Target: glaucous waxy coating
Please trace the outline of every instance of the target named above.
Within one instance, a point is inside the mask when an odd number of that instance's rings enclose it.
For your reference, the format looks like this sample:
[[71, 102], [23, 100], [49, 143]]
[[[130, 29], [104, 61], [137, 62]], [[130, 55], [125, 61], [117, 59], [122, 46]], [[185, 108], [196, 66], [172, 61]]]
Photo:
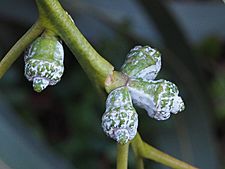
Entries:
[[127, 87], [121, 87], [112, 91], [109, 95], [106, 102], [106, 110], [102, 118], [102, 126], [105, 133], [110, 137], [117, 141], [117, 142], [121, 144], [125, 144], [130, 140], [132, 140], [135, 136], [137, 132], [138, 122], [138, 116], [132, 104], [132, 101], [128, 90]]
[[150, 81], [152, 80], [146, 81], [140, 78], [138, 79], [130, 79], [129, 83], [128, 84], [128, 88], [129, 90], [134, 103], [135, 104], [140, 107], [145, 109], [148, 113], [149, 116], [158, 120], [165, 120], [169, 118], [171, 113], [175, 114], [180, 111], [184, 110], [184, 105], [183, 101], [180, 96], [178, 96], [179, 92], [175, 84], [172, 83], [168, 81], [164, 80]]
[[123, 73], [127, 74], [129, 77], [136, 78], [141, 78], [145, 80], [154, 80], [160, 70], [161, 66], [161, 54], [156, 50], [148, 46], [137, 46], [132, 49], [131, 49], [126, 58], [125, 62], [122, 67], [121, 69]]
[[108, 96], [106, 102], [106, 111], [112, 108], [115, 108], [127, 105], [132, 106], [132, 101], [129, 91], [127, 87], [121, 87], [117, 88], [112, 91], [111, 92]]
[[29, 81], [33, 81], [33, 87], [36, 92], [40, 92], [44, 89], [49, 85], [54, 85], [58, 82], [59, 82], [64, 71], [64, 67], [63, 63], [64, 59], [64, 53], [62, 44], [58, 41], [56, 37], [42, 36], [38, 38], [30, 45], [30, 46], [26, 53], [24, 58], [25, 64], [25, 71], [24, 73], [26, 77]]

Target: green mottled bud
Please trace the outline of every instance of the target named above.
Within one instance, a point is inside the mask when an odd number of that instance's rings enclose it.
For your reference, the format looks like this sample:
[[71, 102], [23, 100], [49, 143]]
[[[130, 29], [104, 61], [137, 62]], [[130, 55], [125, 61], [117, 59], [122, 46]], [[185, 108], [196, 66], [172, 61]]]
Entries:
[[134, 47], [136, 48], [131, 49], [131, 50], [128, 54], [124, 64], [123, 65], [121, 69], [123, 73], [127, 74], [129, 77], [136, 78], [141, 78], [145, 80], [154, 80], [160, 70], [161, 66], [161, 54], [156, 50], [148, 46], [143, 46], [145, 47], [139, 46]]
[[137, 132], [138, 122], [138, 116], [132, 104], [132, 101], [128, 90], [127, 87], [121, 87], [112, 91], [109, 95], [106, 102], [106, 110], [102, 118], [102, 126], [104, 131], [107, 135], [115, 140], [119, 143], [122, 144], [126, 144], [128, 141], [133, 139]]
[[63, 76], [64, 67], [63, 63], [64, 57], [64, 53], [62, 45], [55, 37], [43, 36], [38, 38], [30, 45], [30, 46], [24, 58], [25, 62], [25, 73], [24, 73], [26, 77], [29, 81], [33, 81], [33, 86], [35, 91], [40, 92], [44, 89], [49, 85], [54, 85], [58, 82], [60, 81], [62, 74]]
[[128, 88], [131, 94], [134, 103], [138, 106], [145, 109], [148, 113], [149, 116], [158, 120], [165, 120], [169, 118], [171, 113], [175, 114], [180, 111], [184, 110], [184, 104], [181, 97], [177, 95], [179, 94], [179, 92], [175, 84], [165, 80], [149, 81], [145, 81], [142, 79], [131, 79], [128, 84]]

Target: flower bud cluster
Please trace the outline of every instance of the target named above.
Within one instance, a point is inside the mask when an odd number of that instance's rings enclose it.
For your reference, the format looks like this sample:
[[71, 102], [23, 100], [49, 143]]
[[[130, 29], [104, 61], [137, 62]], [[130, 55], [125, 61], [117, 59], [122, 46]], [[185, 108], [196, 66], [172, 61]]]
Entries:
[[175, 84], [166, 80], [155, 80], [156, 77], [161, 68], [161, 54], [156, 50], [148, 46], [137, 46], [129, 52], [125, 61], [121, 69], [121, 71], [129, 77], [127, 84], [123, 87], [117, 88], [110, 93], [107, 99], [106, 104], [106, 109], [104, 114], [102, 118], [102, 127], [106, 134], [118, 142], [124, 144], [133, 139], [137, 132], [138, 121], [137, 114], [132, 104], [132, 100], [135, 105], [145, 109], [150, 117], [159, 120], [165, 120], [170, 117], [171, 113], [175, 114], [180, 111], [184, 110], [184, 104], [182, 99], [179, 95], [179, 91]]

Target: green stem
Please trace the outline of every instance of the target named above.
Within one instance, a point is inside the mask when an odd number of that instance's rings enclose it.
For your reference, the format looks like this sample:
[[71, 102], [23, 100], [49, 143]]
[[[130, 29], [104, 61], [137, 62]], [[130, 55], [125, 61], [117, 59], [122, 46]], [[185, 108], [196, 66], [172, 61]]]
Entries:
[[100, 85], [101, 87], [105, 87], [105, 81], [109, 75], [113, 74], [114, 67], [110, 63], [100, 56], [90, 44], [84, 37], [75, 25], [65, 10], [61, 6], [58, 0], [36, 0], [37, 5], [39, 10], [40, 17], [46, 28], [56, 32], [67, 45], [75, 56], [85, 72], [86, 72], [90, 79], [94, 81], [94, 83]]
[[[139, 150], [140, 148], [138, 147], [142, 145], [138, 144], [134, 144], [138, 142], [132, 141], [131, 144], [135, 157], [136, 167], [136, 169], [144, 169], [144, 164], [143, 159], [139, 154]], [[140, 139], [139, 141], [141, 141]]]
[[143, 158], [142, 158], [138, 156], [136, 158], [136, 162], [135, 160], [136, 164], [136, 169], [144, 169], [144, 165]]
[[105, 82], [105, 88], [107, 93], [109, 93], [116, 88], [126, 85], [127, 81], [128, 83], [129, 77], [123, 73], [117, 71], [113, 71], [113, 74], [107, 77], [106, 81]]
[[21, 37], [17, 42], [9, 51], [1, 61], [0, 64], [0, 80], [6, 72], [10, 67], [22, 53], [31, 42], [42, 33], [43, 29], [43, 28], [41, 25], [39, 20], [37, 20], [37, 22]]
[[197, 168], [188, 164], [173, 157], [160, 151], [144, 142], [142, 140], [139, 134], [138, 133], [134, 139], [135, 140], [132, 140], [131, 144], [138, 150], [138, 154], [143, 158], [149, 159], [165, 165], [174, 169], [197, 169]]
[[117, 169], [127, 169], [128, 163], [128, 157], [129, 143], [128, 143], [124, 145], [120, 144], [117, 144]]

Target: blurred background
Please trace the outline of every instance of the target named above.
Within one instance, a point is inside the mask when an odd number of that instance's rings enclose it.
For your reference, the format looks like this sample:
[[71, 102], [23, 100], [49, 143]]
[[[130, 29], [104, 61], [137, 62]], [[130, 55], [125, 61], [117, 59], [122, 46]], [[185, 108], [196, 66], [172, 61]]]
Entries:
[[[186, 107], [184, 112], [172, 116], [168, 121], [157, 121], [148, 117], [145, 111], [139, 109], [139, 131], [146, 142], [171, 155], [197, 166], [202, 169], [224, 169], [225, 163], [225, 5], [222, 0], [113, 0], [59, 0], [74, 19], [77, 26], [97, 51], [109, 61], [119, 70], [129, 50], [136, 45], [149, 45], [160, 50], [162, 54], [162, 68], [157, 79], [166, 79], [176, 83], [184, 100]], [[103, 133], [101, 126], [101, 117], [104, 110], [104, 103], [100, 98], [87, 77], [65, 44], [65, 72], [60, 83], [53, 87], [49, 87], [39, 95], [32, 90], [32, 84], [26, 80], [23, 74], [24, 64], [22, 56], [17, 60], [1, 80], [0, 85], [0, 169], [90, 169], [104, 169], [115, 168], [116, 154], [116, 144]], [[0, 0], [0, 56], [3, 57], [14, 43], [25, 33], [38, 17], [35, 1], [25, 0]], [[145, 160], [146, 169], [166, 169], [166, 167], [151, 161]], [[129, 168], [134, 169], [134, 158], [131, 150], [129, 164]]]

